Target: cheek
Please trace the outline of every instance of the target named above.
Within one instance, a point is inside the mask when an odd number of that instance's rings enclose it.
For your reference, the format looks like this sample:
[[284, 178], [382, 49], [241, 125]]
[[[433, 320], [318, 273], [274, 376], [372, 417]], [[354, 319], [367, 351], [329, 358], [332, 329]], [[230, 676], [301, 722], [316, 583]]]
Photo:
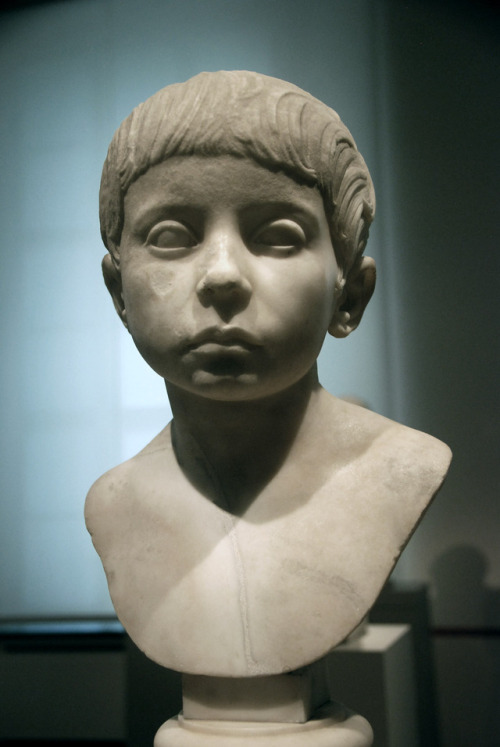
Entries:
[[175, 278], [174, 273], [170, 270], [164, 269], [160, 272], [151, 270], [149, 274], [148, 282], [151, 292], [152, 297], [160, 301], [171, 297], [175, 288]]
[[179, 287], [178, 279], [172, 269], [165, 265], [148, 264], [149, 265], [127, 269], [123, 274], [123, 294], [127, 313], [135, 316], [145, 312], [149, 315], [153, 312], [160, 313], [163, 308], [175, 302], [176, 292]]
[[175, 337], [175, 331], [171, 326], [179, 321], [186, 303], [186, 294], [183, 289], [183, 285], [177, 274], [167, 265], [150, 264], [139, 268], [131, 268], [123, 274], [123, 293], [129, 328], [132, 335], [136, 341], [162, 337], [169, 330]]
[[[289, 308], [293, 306], [293, 315], [296, 323], [308, 334], [321, 333], [322, 329], [326, 330], [331, 320], [336, 304], [336, 289], [337, 272], [336, 268], [325, 268], [321, 266], [309, 267], [307, 272], [301, 272], [299, 268], [289, 284], [287, 295]], [[293, 304], [289, 302], [293, 298]]]

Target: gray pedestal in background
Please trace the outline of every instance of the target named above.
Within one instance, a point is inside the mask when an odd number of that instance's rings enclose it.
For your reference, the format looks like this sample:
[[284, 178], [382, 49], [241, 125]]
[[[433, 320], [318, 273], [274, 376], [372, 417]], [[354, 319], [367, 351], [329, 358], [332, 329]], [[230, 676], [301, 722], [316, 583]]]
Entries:
[[415, 678], [411, 632], [409, 625], [368, 625], [365, 632], [358, 638], [335, 649], [329, 657], [329, 680], [331, 697], [344, 703], [367, 719], [374, 730], [374, 747], [419, 747], [416, 708]]

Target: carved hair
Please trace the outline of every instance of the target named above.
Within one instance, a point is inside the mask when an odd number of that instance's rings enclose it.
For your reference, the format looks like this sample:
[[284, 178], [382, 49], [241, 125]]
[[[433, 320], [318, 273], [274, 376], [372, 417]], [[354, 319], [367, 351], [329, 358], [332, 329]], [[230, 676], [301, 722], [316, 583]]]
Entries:
[[292, 84], [260, 74], [244, 71], [200, 73], [184, 83], [167, 86], [134, 109], [117, 130], [110, 145], [103, 170], [100, 193], [100, 216], [102, 237], [115, 262], [119, 263], [119, 247], [124, 217], [124, 197], [131, 184], [151, 167], [173, 156], [186, 155], [212, 156], [226, 154], [250, 158], [270, 170], [282, 171], [297, 180], [318, 187], [323, 198], [337, 260], [346, 273], [364, 251], [375, 207], [375, 195], [367, 167], [348, 130], [335, 112], [317, 99]]

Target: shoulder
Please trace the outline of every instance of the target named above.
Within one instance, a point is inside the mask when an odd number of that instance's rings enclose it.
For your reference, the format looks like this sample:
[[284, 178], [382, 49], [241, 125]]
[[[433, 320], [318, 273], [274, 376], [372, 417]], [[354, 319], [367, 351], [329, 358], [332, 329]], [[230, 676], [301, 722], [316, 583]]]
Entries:
[[85, 503], [85, 519], [89, 532], [93, 534], [94, 527], [99, 524], [100, 519], [110, 513], [115, 511], [125, 503], [130, 503], [154, 470], [153, 465], [165, 456], [165, 452], [171, 450], [170, 433], [170, 426], [167, 426], [143, 449], [135, 456], [109, 470], [95, 481], [88, 492]]
[[451, 450], [445, 443], [431, 435], [380, 416], [375, 417], [382, 419], [380, 430], [372, 445], [372, 453], [374, 458], [378, 458], [385, 467], [388, 480], [415, 485], [420, 485], [423, 491], [437, 492], [448, 471], [452, 456]]
[[352, 466], [360, 482], [361, 494], [374, 515], [380, 517], [388, 533], [393, 532], [402, 546], [407, 542], [423, 514], [439, 491], [448, 471], [452, 455], [448, 446], [433, 436], [401, 424], [361, 408], [361, 413], [356, 413], [358, 430], [368, 435], [362, 455]]
[[328, 405], [331, 409], [327, 416], [332, 425], [327, 427], [332, 450], [342, 450], [344, 466], [367, 479], [370, 473], [390, 489], [401, 490], [410, 488], [431, 497], [439, 488], [447, 473], [452, 455], [448, 446], [438, 439], [428, 434], [393, 421], [366, 408], [333, 397], [328, 399]]

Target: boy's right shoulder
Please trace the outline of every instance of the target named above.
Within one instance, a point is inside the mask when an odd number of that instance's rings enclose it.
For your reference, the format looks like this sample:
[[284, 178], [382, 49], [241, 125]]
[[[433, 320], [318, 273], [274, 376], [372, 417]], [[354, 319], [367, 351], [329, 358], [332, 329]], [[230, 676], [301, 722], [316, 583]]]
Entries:
[[152, 472], [157, 461], [164, 459], [166, 451], [171, 451], [170, 440], [170, 430], [168, 426], [143, 449], [133, 457], [107, 471], [93, 483], [87, 495], [85, 503], [85, 514], [87, 521], [91, 515], [109, 511], [118, 502], [123, 503], [127, 498], [131, 499], [139, 492], [144, 491], [144, 486]]
[[107, 500], [111, 501], [118, 495], [122, 495], [124, 491], [133, 479], [135, 470], [134, 467], [134, 461], [135, 457], [125, 462], [114, 467], [98, 478], [93, 484], [88, 492], [86, 500], [86, 510], [93, 505], [96, 501]]

